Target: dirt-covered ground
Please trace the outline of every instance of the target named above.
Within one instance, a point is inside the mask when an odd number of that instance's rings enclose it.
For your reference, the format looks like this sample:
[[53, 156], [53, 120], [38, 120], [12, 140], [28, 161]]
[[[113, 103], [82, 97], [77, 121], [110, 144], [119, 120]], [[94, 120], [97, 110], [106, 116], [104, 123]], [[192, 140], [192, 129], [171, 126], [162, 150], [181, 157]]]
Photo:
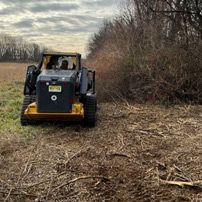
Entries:
[[[23, 128], [19, 125], [19, 119], [8, 116], [10, 114], [19, 111], [22, 98], [15, 98], [20, 96], [22, 85], [22, 81], [20, 76], [8, 83], [4, 93], [4, 82], [1, 75], [0, 90], [0, 130], [0, 201], [69, 201], [73, 202], [113, 201], [193, 201], [198, 202], [202, 201], [202, 106], [192, 106], [186, 105], [165, 107], [161, 106], [129, 104], [125, 102], [117, 103], [99, 103], [97, 127], [93, 128], [83, 128], [79, 125], [65, 125], [43, 124], [39, 126]], [[15, 102], [14, 107], [9, 107], [5, 99], [10, 96]], [[5, 123], [9, 122], [6, 128]], [[4, 72], [1, 68], [0, 73]]]

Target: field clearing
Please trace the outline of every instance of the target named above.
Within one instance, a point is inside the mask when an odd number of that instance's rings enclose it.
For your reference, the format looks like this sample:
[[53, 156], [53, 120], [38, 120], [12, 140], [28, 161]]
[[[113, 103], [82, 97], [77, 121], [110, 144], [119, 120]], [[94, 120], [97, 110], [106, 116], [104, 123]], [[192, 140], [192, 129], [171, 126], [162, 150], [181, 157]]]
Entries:
[[[24, 77], [26, 64], [16, 64], [2, 63], [0, 67], [0, 201], [82, 201], [101, 201], [146, 201], [192, 201], [198, 202], [202, 201], [202, 119], [202, 106], [195, 106], [185, 105], [168, 107], [153, 105], [143, 105], [114, 102], [110, 103], [99, 103], [98, 122], [96, 128], [83, 128], [79, 125], [42, 124], [34, 127], [21, 127], [19, 123], [19, 115], [21, 106]], [[173, 185], [173, 181], [188, 182], [197, 181], [194, 185], [183, 186]]]

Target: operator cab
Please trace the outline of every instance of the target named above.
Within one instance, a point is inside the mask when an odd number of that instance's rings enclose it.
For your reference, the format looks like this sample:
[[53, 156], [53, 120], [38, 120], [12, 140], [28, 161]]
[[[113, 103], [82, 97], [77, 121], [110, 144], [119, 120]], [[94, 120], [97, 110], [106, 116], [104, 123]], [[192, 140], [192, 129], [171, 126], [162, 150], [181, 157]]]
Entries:
[[81, 55], [77, 53], [70, 53], [66, 54], [56, 53], [44, 53], [42, 57], [41, 65], [40, 69], [53, 70], [75, 70], [80, 71], [81, 67]]

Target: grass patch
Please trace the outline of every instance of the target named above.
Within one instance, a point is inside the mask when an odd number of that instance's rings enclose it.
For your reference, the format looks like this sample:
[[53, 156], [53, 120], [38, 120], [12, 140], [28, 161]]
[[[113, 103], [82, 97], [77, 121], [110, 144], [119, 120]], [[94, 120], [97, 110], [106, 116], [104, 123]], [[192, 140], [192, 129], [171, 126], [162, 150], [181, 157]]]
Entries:
[[12, 81], [10, 82], [6, 82], [0, 83], [0, 133], [3, 134], [19, 134], [27, 137], [35, 135], [38, 133], [40, 127], [30, 127], [32, 126], [22, 127], [20, 124], [20, 114], [23, 98], [23, 82]]

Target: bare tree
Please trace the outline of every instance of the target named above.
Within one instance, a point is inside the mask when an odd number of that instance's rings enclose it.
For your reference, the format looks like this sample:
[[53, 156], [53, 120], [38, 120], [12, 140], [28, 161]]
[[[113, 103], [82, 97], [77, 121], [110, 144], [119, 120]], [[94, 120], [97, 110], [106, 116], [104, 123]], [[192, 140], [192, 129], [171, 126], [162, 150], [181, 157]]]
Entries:
[[37, 61], [42, 48], [38, 45], [34, 43], [28, 43], [26, 42], [22, 39], [17, 37], [13, 37], [8, 35], [1, 34], [0, 37], [0, 61], [7, 61], [22, 62], [33, 61]]

